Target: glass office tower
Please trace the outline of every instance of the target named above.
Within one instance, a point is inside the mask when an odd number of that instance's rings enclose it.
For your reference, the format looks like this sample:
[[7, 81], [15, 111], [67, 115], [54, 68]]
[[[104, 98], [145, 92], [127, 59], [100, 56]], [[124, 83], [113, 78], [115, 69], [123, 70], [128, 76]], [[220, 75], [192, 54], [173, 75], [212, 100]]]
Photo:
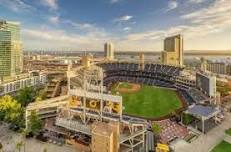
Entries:
[[22, 44], [20, 40], [20, 23], [15, 22], [11, 22], [0, 20], [0, 76], [1, 78], [5, 77], [14, 76], [21, 73], [22, 72], [23, 64], [23, 59]]

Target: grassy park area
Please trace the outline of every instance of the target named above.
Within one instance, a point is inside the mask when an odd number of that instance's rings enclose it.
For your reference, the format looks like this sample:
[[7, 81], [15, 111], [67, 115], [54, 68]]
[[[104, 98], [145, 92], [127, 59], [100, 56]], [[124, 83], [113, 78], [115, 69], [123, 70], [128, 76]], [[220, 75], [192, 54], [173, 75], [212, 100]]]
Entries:
[[213, 152], [231, 152], [231, 144], [225, 141], [223, 141], [215, 147], [212, 151]]

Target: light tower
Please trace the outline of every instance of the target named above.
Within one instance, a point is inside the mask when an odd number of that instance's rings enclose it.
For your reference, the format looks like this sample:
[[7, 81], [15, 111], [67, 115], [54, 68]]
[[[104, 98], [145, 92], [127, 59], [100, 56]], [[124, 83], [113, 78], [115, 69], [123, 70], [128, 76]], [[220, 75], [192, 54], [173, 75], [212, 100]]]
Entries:
[[139, 56], [139, 68], [140, 70], [144, 70], [145, 65], [144, 62], [144, 53], [140, 53]]

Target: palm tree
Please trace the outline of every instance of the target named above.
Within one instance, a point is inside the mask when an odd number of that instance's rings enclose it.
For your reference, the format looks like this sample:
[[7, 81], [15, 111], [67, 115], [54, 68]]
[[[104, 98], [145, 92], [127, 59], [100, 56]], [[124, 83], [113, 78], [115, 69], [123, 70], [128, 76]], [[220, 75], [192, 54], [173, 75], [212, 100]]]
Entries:
[[16, 149], [19, 151], [17, 152], [21, 152], [21, 147], [23, 146], [23, 142], [21, 141], [16, 144]]
[[23, 143], [24, 148], [24, 152], [26, 152], [26, 137], [28, 134], [28, 130], [24, 129], [23, 129], [21, 133], [23, 138], [24, 144]]

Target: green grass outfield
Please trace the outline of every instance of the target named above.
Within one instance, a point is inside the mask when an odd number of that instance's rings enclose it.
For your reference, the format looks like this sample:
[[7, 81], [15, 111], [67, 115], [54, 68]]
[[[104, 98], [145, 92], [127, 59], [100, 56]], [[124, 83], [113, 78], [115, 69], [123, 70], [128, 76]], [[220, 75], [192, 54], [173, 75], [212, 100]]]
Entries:
[[215, 147], [212, 151], [213, 152], [231, 152], [231, 144], [225, 141], [223, 141]]
[[[121, 93], [123, 100], [123, 105], [125, 108], [122, 113], [128, 114], [145, 117], [148, 118], [156, 118], [164, 116], [171, 113], [172, 112], [181, 107], [181, 103], [178, 97], [176, 92], [174, 90], [156, 87], [144, 85], [140, 87], [142, 88], [137, 92], [131, 93]], [[112, 88], [112, 92], [114, 92], [116, 85]], [[120, 85], [119, 87], [123, 86], [124, 85]]]

